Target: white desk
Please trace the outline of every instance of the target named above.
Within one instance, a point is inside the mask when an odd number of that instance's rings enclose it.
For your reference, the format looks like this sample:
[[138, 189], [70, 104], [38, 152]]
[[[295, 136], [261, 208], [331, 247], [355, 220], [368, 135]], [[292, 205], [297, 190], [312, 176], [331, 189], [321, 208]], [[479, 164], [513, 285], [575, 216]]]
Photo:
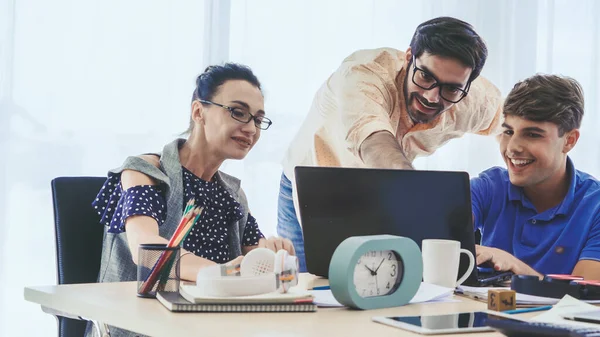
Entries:
[[[136, 297], [136, 282], [131, 282], [117, 283], [85, 284], [50, 286], [28, 287], [24, 289], [24, 296], [27, 301], [37, 303], [44, 307], [95, 320], [150, 336], [188, 337], [193, 336], [278, 336], [362, 336], [366, 337], [379, 336], [421, 336], [403, 330], [372, 322], [370, 317], [377, 316], [435, 314], [485, 310], [487, 304], [461, 297], [457, 297], [462, 302], [419, 304], [387, 309], [359, 311], [342, 308], [321, 308], [315, 313], [173, 313], [164, 308], [156, 299], [144, 299]], [[480, 336], [504, 336], [496, 332], [468, 334], [473, 337]], [[531, 313], [524, 316], [532, 316], [536, 313]]]

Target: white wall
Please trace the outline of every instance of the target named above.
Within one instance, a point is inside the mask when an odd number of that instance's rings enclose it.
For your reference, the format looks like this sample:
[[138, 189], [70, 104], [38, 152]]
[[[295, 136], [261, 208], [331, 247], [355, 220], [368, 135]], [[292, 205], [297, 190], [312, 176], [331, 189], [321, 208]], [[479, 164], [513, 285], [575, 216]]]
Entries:
[[[0, 336], [56, 336], [56, 323], [51, 316], [42, 313], [39, 306], [23, 301], [24, 285], [56, 284], [53, 219], [49, 181], [56, 176], [77, 175], [105, 175], [108, 169], [118, 166], [127, 155], [160, 150], [164, 144], [186, 129], [189, 116], [189, 104], [196, 77], [204, 68], [204, 2], [192, 0], [164, 1], [65, 0], [45, 1], [41, 0], [11, 1], [1, 0], [0, 15], [2, 30], [1, 60], [0, 162], [0, 265]], [[14, 5], [14, 20], [11, 25], [13, 11], [3, 11]]]

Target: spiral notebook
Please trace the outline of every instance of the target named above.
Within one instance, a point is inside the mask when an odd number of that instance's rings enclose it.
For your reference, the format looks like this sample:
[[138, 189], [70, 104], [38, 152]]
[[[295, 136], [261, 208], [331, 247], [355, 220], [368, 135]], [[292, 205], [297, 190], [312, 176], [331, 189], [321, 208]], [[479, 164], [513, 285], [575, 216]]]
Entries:
[[227, 303], [223, 302], [219, 303], [191, 303], [178, 293], [174, 292], [158, 292], [156, 298], [169, 310], [173, 312], [315, 312], [317, 308], [316, 304], [312, 303]]

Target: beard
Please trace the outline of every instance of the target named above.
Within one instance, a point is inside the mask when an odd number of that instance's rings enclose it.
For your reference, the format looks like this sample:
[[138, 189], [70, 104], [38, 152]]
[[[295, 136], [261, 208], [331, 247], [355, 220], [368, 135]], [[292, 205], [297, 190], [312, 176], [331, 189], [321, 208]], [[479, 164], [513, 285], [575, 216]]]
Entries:
[[[443, 104], [439, 103], [435, 103], [435, 104], [428, 102], [429, 101], [415, 92], [411, 92], [409, 98], [407, 101], [407, 112], [409, 116], [414, 123], [420, 123], [424, 124], [428, 123], [432, 121], [440, 115], [444, 110]], [[427, 114], [413, 108], [414, 100], [419, 100], [419, 103], [429, 108], [436, 109], [434, 114]]]

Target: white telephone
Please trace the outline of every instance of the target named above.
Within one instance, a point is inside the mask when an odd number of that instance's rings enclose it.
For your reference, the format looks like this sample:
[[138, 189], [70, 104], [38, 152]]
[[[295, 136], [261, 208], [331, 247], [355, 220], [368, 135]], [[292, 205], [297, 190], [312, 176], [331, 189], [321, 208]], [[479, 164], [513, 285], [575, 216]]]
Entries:
[[223, 265], [216, 265], [200, 269], [197, 276], [196, 286], [201, 289], [204, 296], [224, 297], [256, 295], [278, 291], [285, 294], [289, 288], [298, 284], [298, 258], [281, 249], [276, 253], [266, 248], [256, 248], [248, 253], [243, 259], [240, 265], [236, 266]]

